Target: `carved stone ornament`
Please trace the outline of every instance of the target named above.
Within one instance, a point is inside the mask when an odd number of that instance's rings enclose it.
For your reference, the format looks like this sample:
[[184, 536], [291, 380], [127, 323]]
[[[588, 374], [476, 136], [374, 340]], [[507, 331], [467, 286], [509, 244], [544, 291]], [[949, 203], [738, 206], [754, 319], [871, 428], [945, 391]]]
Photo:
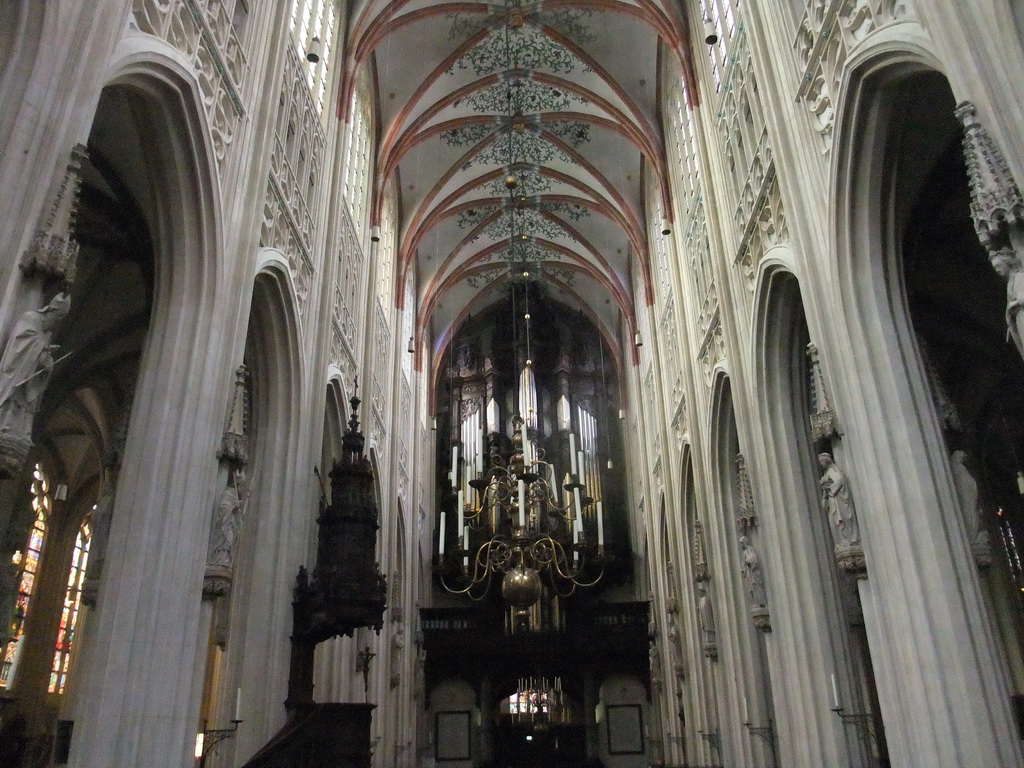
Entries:
[[770, 613], [767, 607], [763, 606], [755, 606], [751, 608], [751, 617], [754, 624], [757, 629], [763, 632], [771, 632], [772, 628], [771, 623]]
[[985, 127], [979, 122], [975, 105], [967, 100], [957, 106], [955, 113], [964, 125], [963, 147], [971, 191], [971, 215], [980, 241], [991, 253], [1015, 239], [1010, 230], [1024, 225], [1024, 199], [1002, 153]]
[[243, 466], [248, 462], [247, 447], [248, 409], [247, 369], [244, 364], [238, 367], [235, 374], [235, 380], [232, 393], [232, 400], [226, 429], [222, 437], [222, 443], [217, 455], [220, 460], [227, 462], [236, 466]]
[[20, 260], [19, 267], [26, 277], [39, 276], [61, 280], [71, 283], [74, 279], [79, 246], [74, 236], [81, 182], [81, 168], [89, 153], [84, 144], [75, 144], [62, 181], [42, 227], [38, 230]]
[[867, 578], [866, 560], [864, 554], [863, 547], [859, 545], [849, 545], [847, 546], [836, 546], [834, 552], [837, 563], [841, 569], [859, 578]]
[[807, 344], [807, 354], [810, 366], [810, 381], [813, 412], [810, 416], [812, 439], [816, 442], [827, 440], [841, 435], [841, 429], [837, 415], [831, 403], [821, 368], [819, 352], [814, 344]]
[[70, 297], [60, 292], [43, 308], [26, 311], [13, 327], [0, 361], [0, 477], [13, 477], [20, 471], [33, 444], [31, 439], [34, 418], [54, 365], [57, 346], [50, 343], [53, 334], [70, 309]]
[[744, 455], [740, 453], [736, 455], [738, 495], [739, 499], [739, 513], [736, 517], [737, 528], [741, 536], [747, 534], [749, 530], [757, 526], [757, 518], [749, 476]]

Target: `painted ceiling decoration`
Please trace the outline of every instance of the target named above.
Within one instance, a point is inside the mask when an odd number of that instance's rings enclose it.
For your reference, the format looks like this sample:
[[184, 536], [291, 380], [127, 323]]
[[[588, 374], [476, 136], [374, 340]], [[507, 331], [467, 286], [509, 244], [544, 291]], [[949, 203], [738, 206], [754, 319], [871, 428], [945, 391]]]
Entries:
[[671, 221], [659, 99], [665, 77], [685, 77], [695, 95], [685, 21], [678, 3], [649, 0], [508, 0], [504, 3], [358, 0], [353, 10], [341, 105], [346, 120], [355, 81], [369, 66], [377, 103], [379, 145], [371, 219], [378, 223], [385, 189], [398, 196], [387, 208], [399, 212], [395, 301], [401, 307], [407, 276], [414, 273], [418, 290], [416, 336], [431, 343], [433, 361], [466, 316], [483, 311], [504, 295], [502, 287], [527, 267], [552, 298], [592, 318], [615, 349], [635, 331], [637, 305], [652, 299], [646, 203], [653, 191]]

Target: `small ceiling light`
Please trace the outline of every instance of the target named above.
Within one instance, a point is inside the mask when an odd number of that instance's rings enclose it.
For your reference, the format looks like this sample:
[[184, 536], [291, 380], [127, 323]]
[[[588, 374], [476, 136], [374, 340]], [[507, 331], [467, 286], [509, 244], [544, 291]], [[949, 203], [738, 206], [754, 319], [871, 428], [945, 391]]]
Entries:
[[375, 243], [380, 242], [381, 238], [381, 228], [378, 226], [372, 226], [370, 232], [370, 237], [371, 241]]
[[718, 33], [716, 27], [710, 19], [704, 18], [704, 32], [705, 36], [704, 39], [706, 44], [710, 46], [715, 45], [719, 39]]
[[642, 338], [638, 330], [634, 335], [634, 343], [636, 347], [641, 347], [643, 344]]
[[415, 353], [415, 347], [414, 336], [410, 336], [409, 339], [407, 352], [411, 354]]
[[322, 53], [322, 43], [318, 37], [313, 37], [310, 42], [306, 56], [307, 61], [313, 64], [317, 64], [320, 61]]
[[666, 219], [661, 219], [661, 234], [664, 236], [671, 234], [671, 227], [669, 221]]
[[619, 409], [618, 413], [618, 417], [620, 420], [624, 420], [626, 415], [624, 409]]
[[504, 178], [504, 183], [507, 189], [514, 189], [518, 186], [519, 182], [517, 178], [511, 174]]

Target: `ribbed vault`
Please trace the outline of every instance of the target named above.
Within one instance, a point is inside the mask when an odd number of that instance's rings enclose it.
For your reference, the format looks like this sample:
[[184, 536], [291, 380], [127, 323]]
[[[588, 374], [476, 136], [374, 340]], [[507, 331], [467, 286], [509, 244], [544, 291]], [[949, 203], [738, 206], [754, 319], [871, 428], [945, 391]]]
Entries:
[[394, 300], [401, 306], [407, 278], [414, 273], [418, 290], [417, 337], [441, 349], [467, 314], [484, 311], [502, 296], [507, 275], [528, 269], [559, 301], [592, 317], [609, 340], [632, 334], [638, 302], [650, 301], [647, 206], [652, 198], [672, 220], [659, 102], [663, 71], [683, 72], [693, 88], [685, 19], [678, 3], [643, 0], [510, 0], [497, 4], [419, 0], [370, 0], [353, 8], [340, 103], [344, 119], [358, 78], [369, 71], [377, 107], [378, 145], [370, 220], [379, 222], [386, 192], [395, 196], [389, 207], [398, 212]]

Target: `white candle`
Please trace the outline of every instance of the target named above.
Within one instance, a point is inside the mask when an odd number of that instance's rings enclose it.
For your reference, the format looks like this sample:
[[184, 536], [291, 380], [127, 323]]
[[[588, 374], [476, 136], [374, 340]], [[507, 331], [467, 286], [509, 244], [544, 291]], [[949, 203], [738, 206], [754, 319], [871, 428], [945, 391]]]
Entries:
[[439, 534], [438, 553], [443, 556], [445, 547], [445, 537], [446, 515], [445, 511], [441, 511], [440, 515]]
[[237, 721], [241, 721], [241, 715], [240, 717], [241, 707], [241, 687], [238, 687], [236, 691], [235, 710], [233, 719]]
[[522, 479], [518, 479], [518, 522], [520, 529], [525, 528], [525, 481]]
[[574, 495], [575, 511], [576, 513], [573, 522], [573, 561], [578, 563], [579, 555], [579, 550], [575, 547], [579, 542], [582, 529], [582, 521], [579, 489], [578, 487], [573, 490]]
[[477, 452], [476, 457], [476, 471], [479, 476], [483, 473], [483, 451], [481, 446], [481, 450]]
[[576, 453], [575, 442], [575, 438], [574, 433], [570, 432], [569, 438], [570, 440], [570, 453], [571, 473], [576, 476], [577, 473]]
[[469, 552], [470, 538], [469, 527], [467, 524], [463, 529], [463, 547], [466, 552], [463, 559], [463, 564], [464, 568], [468, 568], [469, 564]]
[[603, 501], [597, 501], [597, 538], [599, 547], [604, 545], [603, 511]]
[[840, 709], [840, 703], [837, 685], [837, 682], [835, 673], [831, 673], [831, 683], [833, 703], [833, 709], [836, 710]]
[[458, 471], [457, 469], [458, 465], [458, 445], [454, 445], [452, 448], [451, 480], [453, 489], [457, 487]]
[[457, 503], [457, 518], [458, 524], [457, 529], [461, 531], [464, 526], [464, 494], [462, 490], [459, 489]]
[[743, 700], [743, 723], [750, 723], [750, 720], [748, 710], [748, 702], [747, 697], [748, 696], [744, 695]]
[[1018, 489], [1020, 494], [1024, 496], [1024, 472], [1018, 471], [1017, 476]]
[[524, 465], [524, 467], [531, 464], [530, 451], [530, 445], [528, 441], [528, 431], [526, 421], [524, 420], [521, 426], [521, 434], [522, 450]]
[[579, 476], [580, 476], [581, 482], [585, 482], [585, 474], [584, 453], [581, 449], [578, 453], [578, 455], [576, 463]]

